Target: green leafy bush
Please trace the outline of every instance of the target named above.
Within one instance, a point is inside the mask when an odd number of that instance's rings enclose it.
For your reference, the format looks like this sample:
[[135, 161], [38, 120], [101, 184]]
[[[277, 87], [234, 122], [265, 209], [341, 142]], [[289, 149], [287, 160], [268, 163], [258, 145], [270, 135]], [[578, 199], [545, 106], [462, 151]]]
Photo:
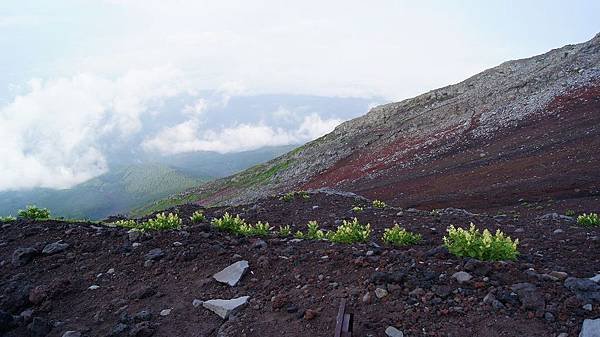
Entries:
[[305, 234], [301, 231], [297, 231], [294, 235], [294, 238], [299, 239], [303, 239], [305, 238]]
[[28, 205], [25, 210], [19, 210], [18, 213], [18, 217], [26, 219], [36, 220], [49, 219], [50, 217], [50, 212], [48, 209], [44, 208], [39, 208], [34, 205]]
[[16, 218], [12, 216], [8, 215], [10, 216], [6, 216], [0, 217], [0, 222], [11, 222], [16, 221]]
[[289, 237], [291, 234], [291, 229], [290, 225], [286, 225], [284, 226], [280, 226], [277, 234], [281, 237]]
[[353, 212], [358, 213], [362, 212], [363, 211], [363, 207], [359, 206], [354, 206], [352, 209]]
[[577, 217], [577, 220], [578, 224], [585, 226], [590, 227], [600, 226], [600, 219], [599, 214], [595, 213], [585, 214], [585, 213]]
[[420, 234], [410, 232], [396, 224], [392, 228], [388, 228], [384, 230], [383, 238], [382, 238], [384, 242], [397, 246], [403, 246], [415, 244], [421, 242], [422, 238]]
[[297, 191], [295, 192], [289, 192], [285, 194], [279, 198], [280, 200], [288, 202], [294, 200], [295, 197], [297, 197], [301, 198], [305, 200], [309, 199], [310, 197], [309, 193], [305, 191]]
[[372, 203], [373, 207], [380, 209], [387, 207], [386, 203], [382, 201], [378, 200], [374, 200]]
[[113, 223], [115, 225], [119, 227], [134, 229], [140, 228], [140, 226], [135, 220], [127, 219], [125, 220], [118, 220]]
[[240, 233], [240, 227], [243, 225], [247, 225], [245, 221], [237, 215], [235, 217], [231, 216], [227, 211], [221, 218], [216, 218], [211, 221], [211, 224], [218, 230], [228, 232], [234, 234]]
[[518, 243], [518, 239], [513, 240], [504, 234], [499, 230], [493, 235], [486, 229], [482, 232], [475, 228], [475, 225], [471, 223], [470, 228], [467, 230], [450, 226], [447, 231], [447, 236], [443, 237], [444, 244], [453, 255], [464, 257], [470, 257], [482, 260], [496, 261], [501, 260], [515, 260], [519, 253], [517, 249]]
[[249, 224], [245, 224], [245, 223], [241, 225], [236, 233], [245, 236], [250, 236], [267, 237], [270, 233], [271, 228], [268, 223], [263, 223], [259, 221], [254, 225]]
[[567, 216], [571, 216], [571, 217], [576, 215], [575, 211], [571, 209], [570, 209], [566, 211], [565, 214]]
[[338, 226], [336, 230], [328, 233], [327, 238], [331, 241], [337, 243], [345, 243], [366, 242], [370, 237], [371, 231], [370, 224], [363, 225], [358, 222], [357, 218], [355, 218], [351, 221], [344, 220], [342, 225]]
[[190, 218], [190, 219], [193, 223], [197, 223], [202, 222], [205, 220], [205, 217], [202, 211], [198, 210], [194, 212]]
[[177, 214], [170, 213], [166, 215], [164, 212], [158, 214], [153, 218], [141, 223], [142, 230], [158, 230], [181, 229], [182, 221]]
[[319, 225], [317, 221], [309, 221], [307, 225], [307, 231], [304, 237], [308, 239], [319, 240], [325, 238], [325, 234], [319, 227]]

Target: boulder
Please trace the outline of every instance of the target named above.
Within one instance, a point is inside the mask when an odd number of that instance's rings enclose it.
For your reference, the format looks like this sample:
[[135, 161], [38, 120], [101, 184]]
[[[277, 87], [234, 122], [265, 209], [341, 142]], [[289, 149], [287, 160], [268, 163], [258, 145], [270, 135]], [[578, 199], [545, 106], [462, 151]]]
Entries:
[[578, 298], [587, 303], [596, 303], [600, 302], [600, 285], [591, 279], [586, 279], [571, 277], [565, 279], [564, 286], [568, 289], [574, 293]]
[[62, 252], [66, 250], [69, 246], [69, 244], [65, 243], [61, 240], [53, 243], [48, 244], [43, 248], [42, 253], [46, 255], [50, 255]]
[[248, 261], [244, 260], [241, 260], [229, 266], [217, 273], [213, 275], [214, 279], [219, 282], [228, 284], [231, 286], [235, 286], [246, 272], [249, 267]]
[[215, 299], [202, 302], [203, 307], [213, 312], [222, 318], [227, 320], [228, 316], [238, 310], [248, 302], [249, 296], [240, 297], [228, 300], [220, 299]]
[[28, 247], [26, 248], [19, 248], [14, 251], [12, 257], [12, 264], [16, 267], [24, 266], [25, 265], [29, 263], [38, 252], [35, 248]]

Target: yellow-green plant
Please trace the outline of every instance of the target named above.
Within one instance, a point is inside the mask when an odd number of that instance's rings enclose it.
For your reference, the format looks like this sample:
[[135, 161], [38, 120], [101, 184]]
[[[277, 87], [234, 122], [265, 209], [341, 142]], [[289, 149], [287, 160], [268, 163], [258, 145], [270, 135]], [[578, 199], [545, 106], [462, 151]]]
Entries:
[[378, 200], [374, 200], [372, 203], [373, 207], [381, 209], [385, 208], [387, 206], [385, 202]]
[[297, 231], [294, 235], [294, 238], [299, 239], [303, 239], [305, 238], [305, 234], [301, 231]]
[[190, 218], [190, 219], [193, 223], [197, 223], [201, 222], [205, 220], [205, 217], [202, 211], [198, 210], [194, 212]]
[[443, 238], [444, 244], [453, 255], [464, 257], [470, 257], [482, 260], [496, 261], [501, 260], [515, 260], [519, 254], [517, 247], [519, 242], [518, 239], [513, 240], [499, 230], [493, 235], [486, 229], [481, 232], [471, 223], [469, 229], [456, 228], [451, 225], [447, 230], [447, 235]]
[[337, 243], [346, 243], [365, 242], [369, 240], [371, 232], [370, 224], [363, 225], [358, 222], [357, 218], [355, 218], [351, 221], [344, 220], [342, 224], [338, 226], [336, 230], [328, 233], [327, 238], [331, 241]]
[[245, 220], [241, 218], [237, 214], [235, 217], [231, 216], [227, 211], [221, 218], [216, 218], [211, 221], [211, 224], [218, 230], [228, 232], [234, 234], [240, 233], [240, 227], [246, 224]]
[[6, 216], [0, 217], [0, 222], [11, 222], [16, 221], [16, 218], [12, 216], [8, 215], [10, 216]]
[[566, 211], [565, 214], [567, 216], [571, 216], [571, 217], [576, 215], [575, 211], [571, 209], [570, 209]]
[[278, 235], [278, 236], [283, 237], [289, 237], [291, 234], [291, 229], [290, 225], [286, 225], [284, 226], [279, 226]]
[[128, 219], [124, 219], [126, 220], [118, 220], [113, 223], [115, 225], [119, 227], [134, 229], [138, 228], [140, 227], [136, 221], [134, 220]]
[[577, 217], [577, 220], [578, 224], [588, 227], [593, 227], [600, 226], [600, 219], [599, 214], [595, 213], [585, 214], [585, 213]]
[[296, 196], [301, 198], [305, 200], [310, 199], [310, 196], [308, 192], [304, 191], [297, 191], [295, 192], [290, 192], [286, 193], [279, 198], [280, 200], [288, 202], [294, 200], [294, 199]]
[[325, 234], [319, 227], [319, 225], [317, 221], [309, 221], [307, 225], [307, 231], [304, 237], [308, 239], [319, 240], [325, 238]]
[[140, 224], [142, 230], [160, 230], [181, 229], [182, 221], [177, 214], [170, 213], [166, 214], [165, 212], [156, 214], [155, 218], [150, 219]]
[[359, 206], [354, 206], [352, 209], [353, 212], [358, 213], [362, 212], [363, 211], [363, 207]]
[[260, 221], [253, 225], [244, 223], [240, 225], [236, 233], [241, 235], [248, 236], [252, 236], [265, 237], [269, 235], [271, 229], [268, 223], [263, 223]]
[[382, 237], [383, 241], [389, 244], [396, 246], [404, 246], [409, 245], [416, 244], [422, 241], [422, 236], [419, 234], [410, 232], [396, 224], [391, 228], [386, 228]]
[[42, 220], [49, 219], [50, 217], [50, 212], [48, 209], [44, 208], [39, 208], [34, 205], [28, 205], [25, 210], [19, 210], [18, 213], [18, 217], [20, 218], [34, 220]]

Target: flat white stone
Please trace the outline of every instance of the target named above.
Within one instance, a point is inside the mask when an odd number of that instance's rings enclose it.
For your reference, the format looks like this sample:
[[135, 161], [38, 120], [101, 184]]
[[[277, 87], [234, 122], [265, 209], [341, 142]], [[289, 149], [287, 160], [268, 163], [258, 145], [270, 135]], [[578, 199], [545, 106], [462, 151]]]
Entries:
[[245, 273], [249, 267], [248, 261], [244, 260], [241, 260], [229, 266], [217, 273], [213, 275], [213, 278], [219, 282], [228, 284], [231, 286], [235, 286], [239, 281]]
[[386, 335], [390, 337], [402, 337], [404, 336], [403, 332], [392, 326], [388, 326], [385, 331]]
[[218, 299], [209, 300], [202, 303], [203, 307], [215, 313], [223, 319], [227, 319], [229, 315], [247, 303], [249, 296], [244, 296], [228, 300]]
[[581, 333], [580, 331], [579, 337], [599, 337], [600, 335], [600, 319], [585, 319], [582, 326]]

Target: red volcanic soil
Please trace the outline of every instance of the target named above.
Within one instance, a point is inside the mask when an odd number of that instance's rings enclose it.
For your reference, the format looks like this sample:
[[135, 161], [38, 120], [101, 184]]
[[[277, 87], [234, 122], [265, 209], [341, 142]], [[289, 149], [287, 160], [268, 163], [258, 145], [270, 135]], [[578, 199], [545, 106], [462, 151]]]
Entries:
[[547, 107], [545, 111], [520, 122], [517, 126], [501, 129], [488, 138], [476, 138], [470, 130], [458, 134], [458, 129], [450, 130], [431, 139], [418, 141], [401, 139], [384, 148], [357, 153], [338, 163], [303, 186], [307, 189], [328, 186], [355, 192], [368, 197], [381, 199], [406, 207], [432, 208], [452, 206], [483, 210], [489, 210], [497, 207], [516, 204], [520, 199], [533, 200], [562, 199], [592, 197], [600, 195], [600, 100], [600, 85], [581, 89], [564, 96], [556, 97]]
[[[347, 298], [349, 311], [354, 313], [354, 332], [356, 336], [382, 336], [389, 325], [395, 326], [409, 336], [555, 336], [563, 332], [573, 337], [578, 335], [583, 319], [600, 316], [600, 306], [595, 302], [591, 311], [582, 309], [583, 301], [565, 287], [564, 277], [588, 278], [595, 275], [599, 266], [600, 230], [579, 227], [569, 218], [537, 219], [540, 214], [563, 210], [564, 205], [550, 202], [517, 207], [503, 215], [474, 214], [461, 210], [445, 210], [435, 213], [391, 207], [376, 210], [364, 199], [319, 193], [287, 202], [271, 197], [251, 205], [206, 209], [207, 222], [192, 225], [187, 218], [199, 207], [187, 205], [174, 209], [184, 221], [184, 230], [148, 233], [139, 238], [130, 238], [125, 229], [81, 223], [19, 221], [0, 225], [0, 309], [16, 316], [10, 327], [0, 319], [0, 332], [4, 336], [60, 336], [71, 329], [92, 336], [333, 336], [339, 301]], [[207, 223], [211, 218], [222, 215], [225, 211], [242, 216], [250, 222], [265, 221], [276, 227], [288, 224], [295, 230], [304, 229], [308, 220], [317, 220], [324, 229], [331, 229], [341, 220], [356, 216], [363, 223], [370, 222], [373, 230], [371, 243], [342, 245], [321, 241], [297, 241], [273, 236], [261, 241], [218, 233]], [[451, 224], [467, 226], [470, 222], [494, 230], [499, 228], [520, 241], [521, 256], [514, 262], [481, 262], [452, 256], [440, 247], [446, 227]], [[250, 303], [227, 320], [223, 320], [210, 311], [192, 305], [193, 299], [231, 298], [250, 295]], [[399, 249], [383, 244], [380, 239], [383, 229], [395, 223], [421, 234], [425, 240], [420, 244]], [[219, 284], [210, 276], [241, 258], [249, 261], [250, 270], [235, 288]], [[59, 239], [70, 245], [66, 250], [52, 255], [36, 254], [30, 262], [22, 266], [12, 265], [13, 252], [19, 248], [31, 247], [38, 250]], [[153, 263], [145, 263], [145, 254], [159, 247], [165, 256]], [[473, 278], [461, 285], [451, 276], [458, 271], [467, 271]], [[388, 295], [379, 299], [375, 296], [375, 288], [387, 289]], [[356, 204], [366, 209], [357, 215], [350, 210]], [[164, 309], [173, 309], [166, 317], [159, 314]], [[518, 291], [519, 283], [527, 283], [525, 291]], [[145, 309], [150, 315], [135, 315]], [[0, 318], [8, 317], [0, 311]]]

